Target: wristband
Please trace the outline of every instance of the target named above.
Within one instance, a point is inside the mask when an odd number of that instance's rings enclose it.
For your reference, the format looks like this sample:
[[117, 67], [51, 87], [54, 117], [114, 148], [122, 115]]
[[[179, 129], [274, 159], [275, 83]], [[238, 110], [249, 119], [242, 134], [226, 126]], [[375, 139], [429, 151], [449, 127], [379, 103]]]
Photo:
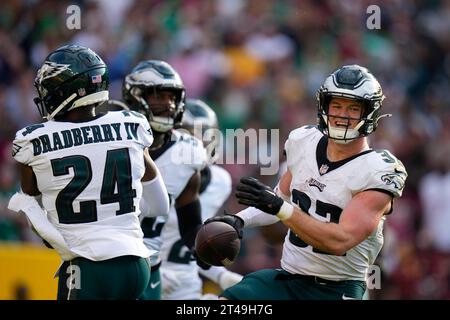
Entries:
[[281, 221], [288, 219], [291, 217], [294, 211], [294, 207], [289, 203], [285, 201], [284, 201], [279, 211], [276, 215]]

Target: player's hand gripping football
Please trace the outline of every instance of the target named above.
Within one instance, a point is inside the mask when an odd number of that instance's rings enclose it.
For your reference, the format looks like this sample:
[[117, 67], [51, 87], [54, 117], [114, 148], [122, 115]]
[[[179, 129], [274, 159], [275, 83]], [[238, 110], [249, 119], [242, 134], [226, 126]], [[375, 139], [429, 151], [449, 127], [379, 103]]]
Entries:
[[220, 221], [228, 224], [232, 226], [236, 231], [238, 235], [239, 239], [242, 239], [243, 233], [244, 223], [243, 219], [236, 215], [227, 213], [225, 211], [225, 214], [220, 216], [215, 216], [206, 220], [205, 220], [204, 224], [206, 224], [210, 223], [214, 221]]
[[192, 254], [196, 261], [198, 267], [199, 267], [204, 270], [207, 270], [211, 268], [211, 265], [210, 265], [202, 260], [198, 255], [195, 249], [192, 249]]

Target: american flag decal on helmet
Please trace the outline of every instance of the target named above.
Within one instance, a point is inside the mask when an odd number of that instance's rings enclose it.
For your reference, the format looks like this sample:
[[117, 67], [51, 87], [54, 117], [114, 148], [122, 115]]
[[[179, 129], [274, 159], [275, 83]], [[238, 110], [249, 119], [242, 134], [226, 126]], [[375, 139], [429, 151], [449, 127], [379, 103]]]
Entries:
[[102, 81], [102, 76], [100, 75], [95, 75], [91, 77], [92, 83], [101, 83]]

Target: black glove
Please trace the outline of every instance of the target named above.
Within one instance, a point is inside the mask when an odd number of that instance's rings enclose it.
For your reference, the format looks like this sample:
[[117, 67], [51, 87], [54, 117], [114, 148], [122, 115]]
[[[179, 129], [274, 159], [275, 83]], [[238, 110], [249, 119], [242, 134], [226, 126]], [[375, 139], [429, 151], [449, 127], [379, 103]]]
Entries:
[[255, 207], [265, 212], [273, 215], [277, 215], [283, 205], [284, 201], [281, 197], [277, 196], [271, 188], [252, 177], [245, 177], [240, 179], [240, 182], [236, 189], [237, 191], [235, 195], [238, 199], [238, 203], [249, 206]]
[[244, 224], [244, 220], [238, 216], [236, 215], [225, 212], [225, 214], [221, 216], [215, 216], [206, 220], [205, 220], [204, 224], [207, 224], [211, 222], [218, 221], [226, 223], [232, 226], [236, 231], [240, 240], [241, 238], [242, 240]]
[[207, 270], [211, 268], [211, 265], [208, 264], [202, 260], [201, 259], [197, 254], [195, 250], [192, 250], [192, 254], [196, 260], [196, 262], [199, 267], [204, 270]]

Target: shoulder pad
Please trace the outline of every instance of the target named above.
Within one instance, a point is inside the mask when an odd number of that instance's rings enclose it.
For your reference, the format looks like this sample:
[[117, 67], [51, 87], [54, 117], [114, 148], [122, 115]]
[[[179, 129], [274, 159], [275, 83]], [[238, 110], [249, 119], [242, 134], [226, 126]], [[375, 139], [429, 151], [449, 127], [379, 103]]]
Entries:
[[298, 140], [311, 135], [316, 134], [319, 132], [317, 126], [309, 125], [305, 126], [303, 126], [294, 130], [290, 132], [288, 140], [289, 139], [294, 140]]
[[[313, 142], [320, 139], [323, 136], [316, 126], [309, 125], [298, 128], [290, 132], [289, 137], [286, 141], [284, 146], [285, 156], [286, 154], [287, 165], [290, 170], [296, 170], [293, 166], [297, 166], [297, 161], [301, 154], [305, 152], [304, 148], [310, 147], [312, 141]], [[299, 141], [302, 145], [302, 149], [299, 149]]]
[[138, 131], [139, 139], [144, 146], [147, 147], [151, 145], [153, 141], [153, 133], [149, 123], [145, 116], [138, 112], [131, 110], [132, 111], [123, 110], [121, 111], [109, 111], [106, 116], [111, 117], [114, 121], [121, 122], [127, 122], [138, 123], [139, 125]]
[[45, 128], [45, 123], [40, 123], [42, 124], [37, 124], [31, 125], [17, 131], [12, 146], [12, 157], [17, 161], [21, 163], [28, 164], [33, 154], [33, 146], [31, 140], [37, 137], [39, 133], [42, 133], [42, 128]]
[[147, 120], [145, 116], [142, 114], [136, 111], [132, 110], [123, 110], [121, 111], [117, 111], [121, 113], [122, 113], [124, 117], [126, 117], [139, 118]]
[[368, 184], [371, 182], [372, 186], [368, 185], [369, 188], [385, 190], [389, 192], [395, 197], [400, 197], [405, 185], [406, 179], [408, 175], [403, 163], [387, 150], [375, 150], [368, 163], [372, 169], [369, 177], [368, 177]]
[[28, 126], [23, 129], [19, 130], [16, 134], [16, 137], [17, 139], [20, 134], [23, 137], [25, 137], [30, 134], [37, 130], [37, 129], [45, 127], [46, 126], [42, 123], [38, 124], [35, 124]]

